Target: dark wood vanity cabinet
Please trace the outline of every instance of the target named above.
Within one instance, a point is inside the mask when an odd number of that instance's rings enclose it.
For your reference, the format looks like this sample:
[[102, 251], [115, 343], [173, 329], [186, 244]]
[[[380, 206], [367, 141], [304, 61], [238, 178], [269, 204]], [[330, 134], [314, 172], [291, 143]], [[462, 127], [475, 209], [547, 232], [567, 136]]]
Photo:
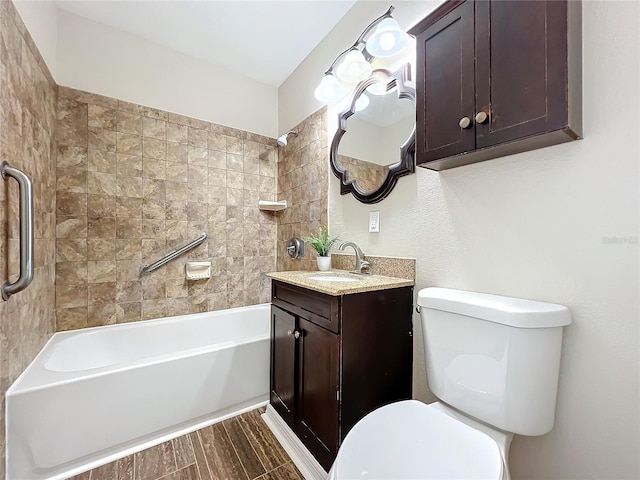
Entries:
[[435, 170], [441, 170], [578, 139], [582, 131], [581, 104], [581, 6], [578, 0], [561, 1], [453, 0], [445, 3], [410, 30], [417, 40], [417, 97], [416, 160], [420, 166]]
[[325, 469], [329, 469], [346, 434], [363, 416], [379, 407], [392, 402], [412, 398], [412, 319], [413, 287], [405, 287], [338, 296], [333, 296], [278, 281], [272, 281], [271, 329], [271, 353], [270, 403]]

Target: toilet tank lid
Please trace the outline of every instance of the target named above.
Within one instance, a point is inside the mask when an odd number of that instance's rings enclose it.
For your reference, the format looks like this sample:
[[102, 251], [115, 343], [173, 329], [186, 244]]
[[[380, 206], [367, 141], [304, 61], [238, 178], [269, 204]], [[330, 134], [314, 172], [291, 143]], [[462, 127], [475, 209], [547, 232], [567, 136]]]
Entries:
[[419, 290], [417, 303], [421, 307], [449, 312], [520, 328], [544, 328], [564, 326], [571, 323], [571, 315], [569, 309], [565, 306], [543, 302], [489, 294], [472, 292], [446, 288], [430, 287]]

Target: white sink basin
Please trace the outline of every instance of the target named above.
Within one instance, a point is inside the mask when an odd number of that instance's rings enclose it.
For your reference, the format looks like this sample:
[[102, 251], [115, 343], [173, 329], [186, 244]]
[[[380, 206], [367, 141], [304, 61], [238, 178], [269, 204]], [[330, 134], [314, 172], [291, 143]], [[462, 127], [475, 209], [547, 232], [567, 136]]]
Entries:
[[342, 282], [346, 283], [351, 282], [355, 282], [359, 281], [359, 279], [348, 277], [339, 276], [333, 275], [316, 275], [307, 277], [310, 280], [330, 282]]

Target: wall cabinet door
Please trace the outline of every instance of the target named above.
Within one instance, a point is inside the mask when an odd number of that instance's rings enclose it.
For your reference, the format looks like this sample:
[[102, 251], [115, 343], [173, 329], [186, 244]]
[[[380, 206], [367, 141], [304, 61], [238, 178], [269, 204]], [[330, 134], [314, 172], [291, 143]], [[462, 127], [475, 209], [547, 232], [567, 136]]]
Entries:
[[270, 383], [271, 387], [270, 396], [270, 403], [288, 424], [293, 425], [294, 421], [295, 401], [295, 392], [296, 354], [297, 350], [294, 332], [296, 328], [296, 317], [291, 314], [272, 305], [271, 310], [271, 330], [272, 334], [271, 345], [271, 365], [270, 369], [271, 375]]
[[299, 433], [303, 441], [316, 456], [319, 462], [326, 468], [330, 466], [337, 453], [339, 438], [339, 336], [319, 326], [304, 319], [299, 318], [299, 329], [301, 333], [299, 340], [299, 374], [298, 391]]
[[[474, 65], [474, 3], [467, 2], [443, 17], [417, 36], [417, 63], [419, 71], [417, 89], [416, 139], [417, 163], [423, 163], [473, 150], [475, 146], [475, 125], [473, 121], [473, 113], [475, 108]], [[468, 122], [465, 128], [460, 127], [461, 123]]]
[[581, 138], [582, 123], [581, 104], [581, 6], [579, 0], [523, 0], [517, 1], [485, 0], [449, 0], [410, 30], [417, 40], [417, 100], [416, 163], [436, 171], [561, 143]]
[[484, 112], [488, 116], [482, 123], [476, 122], [476, 148], [483, 148], [563, 128], [567, 115], [567, 68], [566, 61], [567, 3], [563, 1], [482, 1], [476, 2], [475, 42], [476, 50], [476, 92], [477, 98], [476, 113]]

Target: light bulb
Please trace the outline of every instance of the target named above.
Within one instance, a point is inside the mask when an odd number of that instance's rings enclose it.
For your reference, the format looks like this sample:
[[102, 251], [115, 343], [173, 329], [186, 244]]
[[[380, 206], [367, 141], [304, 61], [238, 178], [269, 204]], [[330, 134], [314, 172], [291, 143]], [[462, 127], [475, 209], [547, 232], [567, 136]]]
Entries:
[[346, 92], [346, 87], [339, 82], [333, 75], [327, 73], [323, 78], [319, 85], [314, 92], [315, 97], [320, 101], [324, 103], [331, 103], [343, 97]]
[[376, 57], [387, 57], [392, 56], [401, 51], [405, 46], [407, 42], [407, 35], [399, 26], [395, 19], [389, 17], [382, 20], [372, 35], [366, 40], [366, 48], [369, 53]]
[[362, 53], [358, 50], [352, 50], [347, 53], [342, 61], [337, 68], [336, 74], [339, 79], [346, 82], [353, 83], [361, 81], [367, 78], [371, 73], [371, 65], [367, 62]]

